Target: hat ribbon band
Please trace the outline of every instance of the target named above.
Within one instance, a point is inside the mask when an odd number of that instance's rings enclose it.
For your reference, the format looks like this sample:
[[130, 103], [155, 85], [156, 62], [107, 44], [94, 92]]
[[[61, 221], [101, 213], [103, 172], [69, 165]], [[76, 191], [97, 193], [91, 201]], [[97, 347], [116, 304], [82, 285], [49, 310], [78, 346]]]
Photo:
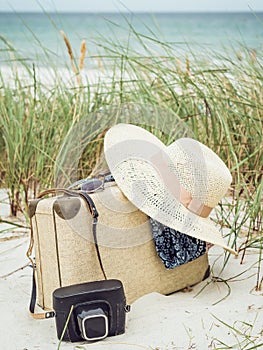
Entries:
[[181, 185], [179, 183], [179, 188], [180, 194], [179, 198], [176, 197], [180, 202], [183, 205], [190, 211], [199, 216], [204, 218], [208, 217], [211, 212], [213, 208], [210, 207], [202, 203], [199, 199], [195, 198], [193, 198], [189, 192]]
[[213, 208], [208, 206], [203, 203], [197, 198], [193, 198], [191, 194], [181, 185], [177, 177], [168, 164], [171, 164], [171, 160], [167, 158], [168, 155], [161, 151], [152, 156], [151, 159], [152, 164], [157, 168], [165, 185], [171, 194], [183, 205], [190, 211], [195, 214], [199, 216], [204, 218], [208, 217]]

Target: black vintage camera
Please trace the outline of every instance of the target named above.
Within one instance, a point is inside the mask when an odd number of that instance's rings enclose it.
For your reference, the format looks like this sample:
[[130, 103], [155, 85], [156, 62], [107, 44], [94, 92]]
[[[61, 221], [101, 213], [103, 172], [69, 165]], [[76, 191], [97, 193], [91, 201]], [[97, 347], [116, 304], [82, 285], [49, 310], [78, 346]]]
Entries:
[[56, 325], [58, 338], [67, 341], [75, 342], [84, 340], [91, 341], [100, 340], [108, 336], [112, 336], [121, 334], [125, 332], [125, 313], [130, 310], [126, 303], [126, 299], [121, 281], [112, 279], [113, 280], [107, 280], [91, 282], [64, 287], [56, 289], [53, 293], [53, 307], [56, 314]]

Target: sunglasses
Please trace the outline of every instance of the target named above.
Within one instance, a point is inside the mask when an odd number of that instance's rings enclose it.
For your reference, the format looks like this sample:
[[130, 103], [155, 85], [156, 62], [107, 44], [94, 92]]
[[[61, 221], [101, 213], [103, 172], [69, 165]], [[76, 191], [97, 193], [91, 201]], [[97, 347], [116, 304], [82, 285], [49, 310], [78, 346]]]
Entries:
[[[87, 193], [92, 193], [100, 190], [104, 190], [104, 184], [106, 183], [115, 181], [112, 175], [110, 174], [106, 175], [102, 175], [98, 174], [98, 178], [87, 178], [79, 180], [75, 182], [68, 187], [68, 189], [75, 190], [79, 190], [83, 191]], [[102, 177], [101, 180], [99, 177]]]

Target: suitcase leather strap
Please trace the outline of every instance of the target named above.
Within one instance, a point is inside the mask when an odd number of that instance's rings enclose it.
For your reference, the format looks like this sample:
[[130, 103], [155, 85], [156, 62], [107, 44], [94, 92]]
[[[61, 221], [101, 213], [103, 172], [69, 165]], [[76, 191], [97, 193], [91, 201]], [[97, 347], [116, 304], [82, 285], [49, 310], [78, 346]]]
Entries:
[[89, 208], [93, 219], [92, 226], [93, 237], [97, 255], [101, 270], [103, 274], [105, 280], [107, 280], [107, 278], [103, 265], [100, 253], [99, 248], [97, 237], [97, 227], [98, 217], [99, 215], [94, 202], [92, 199], [86, 192], [81, 191], [76, 194], [80, 196], [85, 200], [85, 201]]
[[[86, 192], [80, 191], [74, 191], [61, 188], [55, 188], [44, 191], [39, 194], [38, 199], [40, 199], [50, 194], [55, 194], [62, 193], [69, 196], [77, 197], [81, 197], [85, 202], [91, 214], [93, 219], [92, 226], [93, 237], [96, 251], [101, 270], [106, 281], [107, 277], [103, 265], [100, 253], [99, 248], [97, 237], [97, 224], [99, 215], [94, 202], [91, 198]], [[42, 319], [51, 318], [55, 316], [55, 312], [51, 311], [40, 313], [35, 313], [36, 297], [37, 292], [36, 285], [36, 266], [31, 257], [33, 246], [33, 239], [32, 224], [31, 227], [31, 236], [30, 245], [27, 252], [27, 256], [31, 261], [33, 270], [32, 279], [32, 288], [29, 309], [31, 316], [36, 319]]]

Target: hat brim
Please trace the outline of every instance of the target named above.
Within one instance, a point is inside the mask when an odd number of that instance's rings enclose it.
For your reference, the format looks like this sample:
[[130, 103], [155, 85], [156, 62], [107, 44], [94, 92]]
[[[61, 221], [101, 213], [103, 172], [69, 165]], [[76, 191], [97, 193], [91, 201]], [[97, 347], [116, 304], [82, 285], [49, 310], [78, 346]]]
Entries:
[[[114, 177], [117, 184], [129, 200], [139, 209], [150, 217], [169, 227], [188, 235], [222, 247], [233, 254], [237, 254], [233, 249], [227, 246], [221, 234], [212, 221], [208, 218], [200, 217], [189, 210], [176, 198], [171, 193], [166, 187], [158, 170], [147, 158], [147, 151], [155, 152], [159, 149], [166, 152], [167, 148], [159, 139], [149, 132], [137, 126], [129, 124], [118, 124], [109, 129], [105, 136], [104, 143], [104, 147], [105, 157], [111, 172]], [[145, 145], [145, 147], [136, 147], [136, 145]]]

